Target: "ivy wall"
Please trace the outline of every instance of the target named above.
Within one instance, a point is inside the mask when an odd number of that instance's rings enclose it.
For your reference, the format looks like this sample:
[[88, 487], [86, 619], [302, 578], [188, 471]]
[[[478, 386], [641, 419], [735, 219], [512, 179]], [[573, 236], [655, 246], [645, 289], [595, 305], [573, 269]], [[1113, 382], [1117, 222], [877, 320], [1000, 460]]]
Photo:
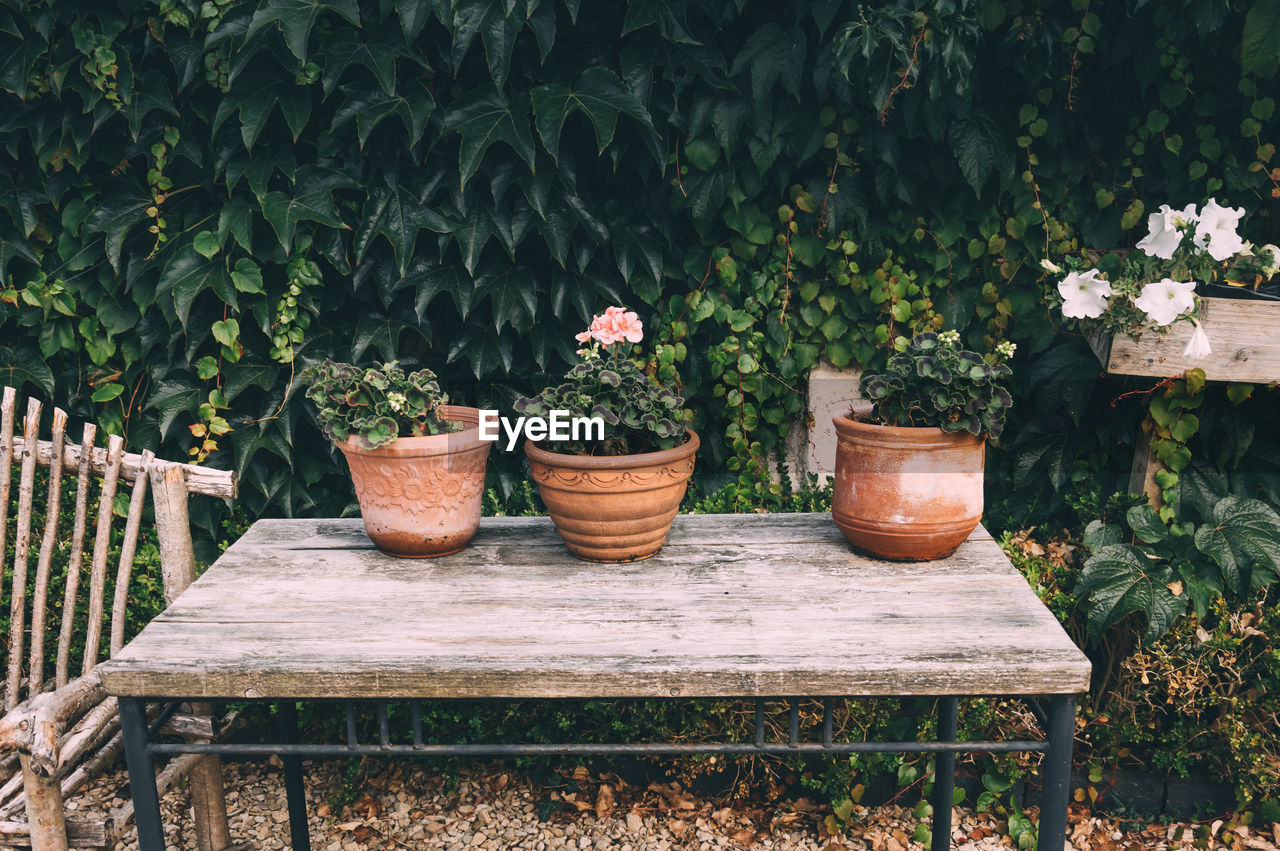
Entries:
[[[1280, 3], [1258, 0], [1245, 10], [1219, 0], [1093, 4], [1079, 0], [916, 0], [866, 5], [830, 0], [641, 0], [600, 4], [571, 0], [111, 0], [0, 4], [0, 374], [127, 433], [131, 443], [237, 470], [248, 514], [335, 513], [351, 506], [351, 488], [291, 379], [299, 365], [324, 356], [360, 361], [395, 358], [436, 369], [457, 400], [501, 408], [563, 371], [588, 316], [613, 302], [640, 310], [649, 327], [651, 368], [680, 375], [704, 441], [702, 484], [728, 480], [755, 501], [776, 499], [759, 463], [803, 410], [804, 376], [817, 362], [877, 364], [894, 341], [930, 324], [959, 328], [974, 348], [1007, 338], [1020, 343], [1020, 423], [1007, 434], [1010, 452], [993, 460], [995, 500], [1021, 516], [1062, 503], [1062, 489], [1087, 466], [1119, 480], [1141, 414], [1116, 418], [1092, 383], [1098, 369], [1079, 342], [1055, 336], [1038, 259], [1066, 251], [1132, 244], [1156, 205], [1218, 199], [1249, 209], [1248, 238], [1277, 242], [1274, 84], [1280, 40]], [[520, 470], [513, 458], [495, 464], [495, 483], [508, 488]]]

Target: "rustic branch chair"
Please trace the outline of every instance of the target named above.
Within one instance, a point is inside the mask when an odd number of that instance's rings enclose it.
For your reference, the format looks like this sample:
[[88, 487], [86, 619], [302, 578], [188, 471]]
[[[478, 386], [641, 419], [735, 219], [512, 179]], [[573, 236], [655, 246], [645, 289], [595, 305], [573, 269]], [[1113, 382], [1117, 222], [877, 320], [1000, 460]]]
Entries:
[[[21, 437], [15, 435], [16, 391], [4, 386], [0, 400], [0, 563], [6, 550], [13, 473], [18, 470], [7, 666], [3, 672], [3, 713], [0, 717], [0, 845], [31, 846], [42, 851], [113, 844], [132, 814], [132, 804], [102, 821], [67, 822], [62, 800], [117, 757], [122, 745], [116, 700], [105, 696], [95, 670], [105, 622], [105, 594], [116, 493], [122, 479], [133, 487], [115, 574], [109, 645], [112, 655], [124, 644], [125, 613], [148, 483], [152, 489], [166, 602], [172, 602], [194, 578], [195, 568], [187, 510], [189, 492], [235, 498], [235, 481], [232, 473], [157, 460], [150, 452], [127, 454], [120, 436], [109, 435], [106, 448], [94, 448], [97, 427], [85, 424], [81, 445], [66, 442], [67, 414], [54, 408], [51, 441], [38, 440], [41, 402], [29, 399]], [[230, 846], [219, 759], [189, 755], [170, 761], [159, 779], [163, 788], [184, 775], [189, 779], [200, 851], [217, 851]], [[58, 528], [64, 477], [77, 481], [60, 628], [54, 633], [48, 596], [55, 553], [65, 551], [67, 545]], [[36, 513], [37, 467], [47, 470], [47, 500], [29, 607], [27, 601], [33, 543], [32, 518]], [[214, 732], [207, 706], [193, 706], [190, 715], [168, 723], [173, 730]], [[57, 643], [55, 676], [45, 679], [46, 634], [50, 645]], [[79, 605], [87, 610], [86, 635], [76, 635], [74, 613]], [[92, 491], [97, 490], [96, 518], [91, 536], [87, 532]], [[81, 582], [87, 537], [91, 537], [88, 583]], [[76, 650], [83, 654], [78, 675], [70, 668]], [[25, 806], [27, 822], [13, 820]]]

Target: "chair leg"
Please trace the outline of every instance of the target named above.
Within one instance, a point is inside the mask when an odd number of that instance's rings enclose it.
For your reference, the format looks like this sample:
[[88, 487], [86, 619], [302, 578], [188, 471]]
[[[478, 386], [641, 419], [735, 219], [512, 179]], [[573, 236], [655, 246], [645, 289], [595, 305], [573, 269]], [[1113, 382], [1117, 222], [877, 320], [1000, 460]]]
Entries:
[[[951, 819], [954, 800], [954, 781], [956, 754], [952, 752], [938, 752], [935, 757], [935, 770], [931, 851], [948, 851], [951, 847]], [[950, 742], [956, 740], [957, 728], [958, 702], [957, 697], [941, 697], [938, 704], [937, 740]]]
[[1068, 695], [1051, 697], [1049, 701], [1046, 735], [1048, 746], [1042, 767], [1042, 794], [1037, 851], [1060, 851], [1064, 848], [1068, 819], [1073, 742], [1075, 723], [1075, 697]]
[[30, 758], [24, 754], [20, 757], [31, 843], [33, 848], [51, 851], [65, 851], [68, 847], [63, 802], [59, 779], [42, 777], [32, 770]]
[[[217, 756], [210, 755], [199, 761], [188, 773], [188, 780], [191, 796], [198, 851], [220, 851], [232, 845], [229, 828], [221, 761]], [[205, 703], [196, 703], [191, 706], [193, 714], [213, 717], [213, 705]]]

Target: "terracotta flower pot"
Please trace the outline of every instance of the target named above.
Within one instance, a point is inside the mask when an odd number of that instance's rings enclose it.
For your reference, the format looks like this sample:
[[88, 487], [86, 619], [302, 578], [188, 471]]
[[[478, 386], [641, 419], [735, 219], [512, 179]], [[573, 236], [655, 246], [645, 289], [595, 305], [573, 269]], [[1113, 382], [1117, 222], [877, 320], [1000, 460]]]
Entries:
[[950, 555], [978, 525], [983, 511], [983, 476], [986, 438], [963, 433], [953, 435], [932, 427], [889, 427], [837, 416], [832, 419], [838, 434], [832, 515], [836, 526], [855, 547], [886, 559], [908, 561], [932, 560]]
[[661, 549], [688, 486], [700, 440], [691, 429], [684, 444], [672, 449], [626, 456], [584, 456], [551, 452], [526, 440], [525, 447], [534, 480], [538, 483], [541, 497], [568, 550], [580, 559], [598, 562], [631, 562], [651, 557]]
[[449, 405], [442, 408], [446, 419], [466, 424], [460, 432], [398, 439], [382, 448], [365, 449], [353, 437], [338, 446], [348, 463], [367, 533], [379, 550], [396, 557], [423, 558], [445, 555], [462, 549], [476, 533], [479, 523], [487, 459], [491, 443], [479, 439], [479, 411], [475, 408]]

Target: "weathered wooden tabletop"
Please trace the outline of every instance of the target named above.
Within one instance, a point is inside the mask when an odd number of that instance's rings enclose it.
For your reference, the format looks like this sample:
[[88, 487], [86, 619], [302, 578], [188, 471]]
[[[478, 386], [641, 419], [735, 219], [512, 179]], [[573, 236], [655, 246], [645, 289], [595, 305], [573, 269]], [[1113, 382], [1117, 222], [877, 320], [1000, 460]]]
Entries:
[[595, 565], [570, 557], [546, 518], [490, 518], [463, 552], [429, 561], [391, 558], [374, 550], [359, 520], [260, 520], [171, 606], [100, 670], [107, 690], [115, 695], [195, 698], [586, 697], [1058, 694], [1087, 690], [1090, 664], [982, 527], [948, 560], [910, 564], [877, 561], [852, 552], [827, 515], [680, 515], [662, 552], [651, 560], [626, 565]]

